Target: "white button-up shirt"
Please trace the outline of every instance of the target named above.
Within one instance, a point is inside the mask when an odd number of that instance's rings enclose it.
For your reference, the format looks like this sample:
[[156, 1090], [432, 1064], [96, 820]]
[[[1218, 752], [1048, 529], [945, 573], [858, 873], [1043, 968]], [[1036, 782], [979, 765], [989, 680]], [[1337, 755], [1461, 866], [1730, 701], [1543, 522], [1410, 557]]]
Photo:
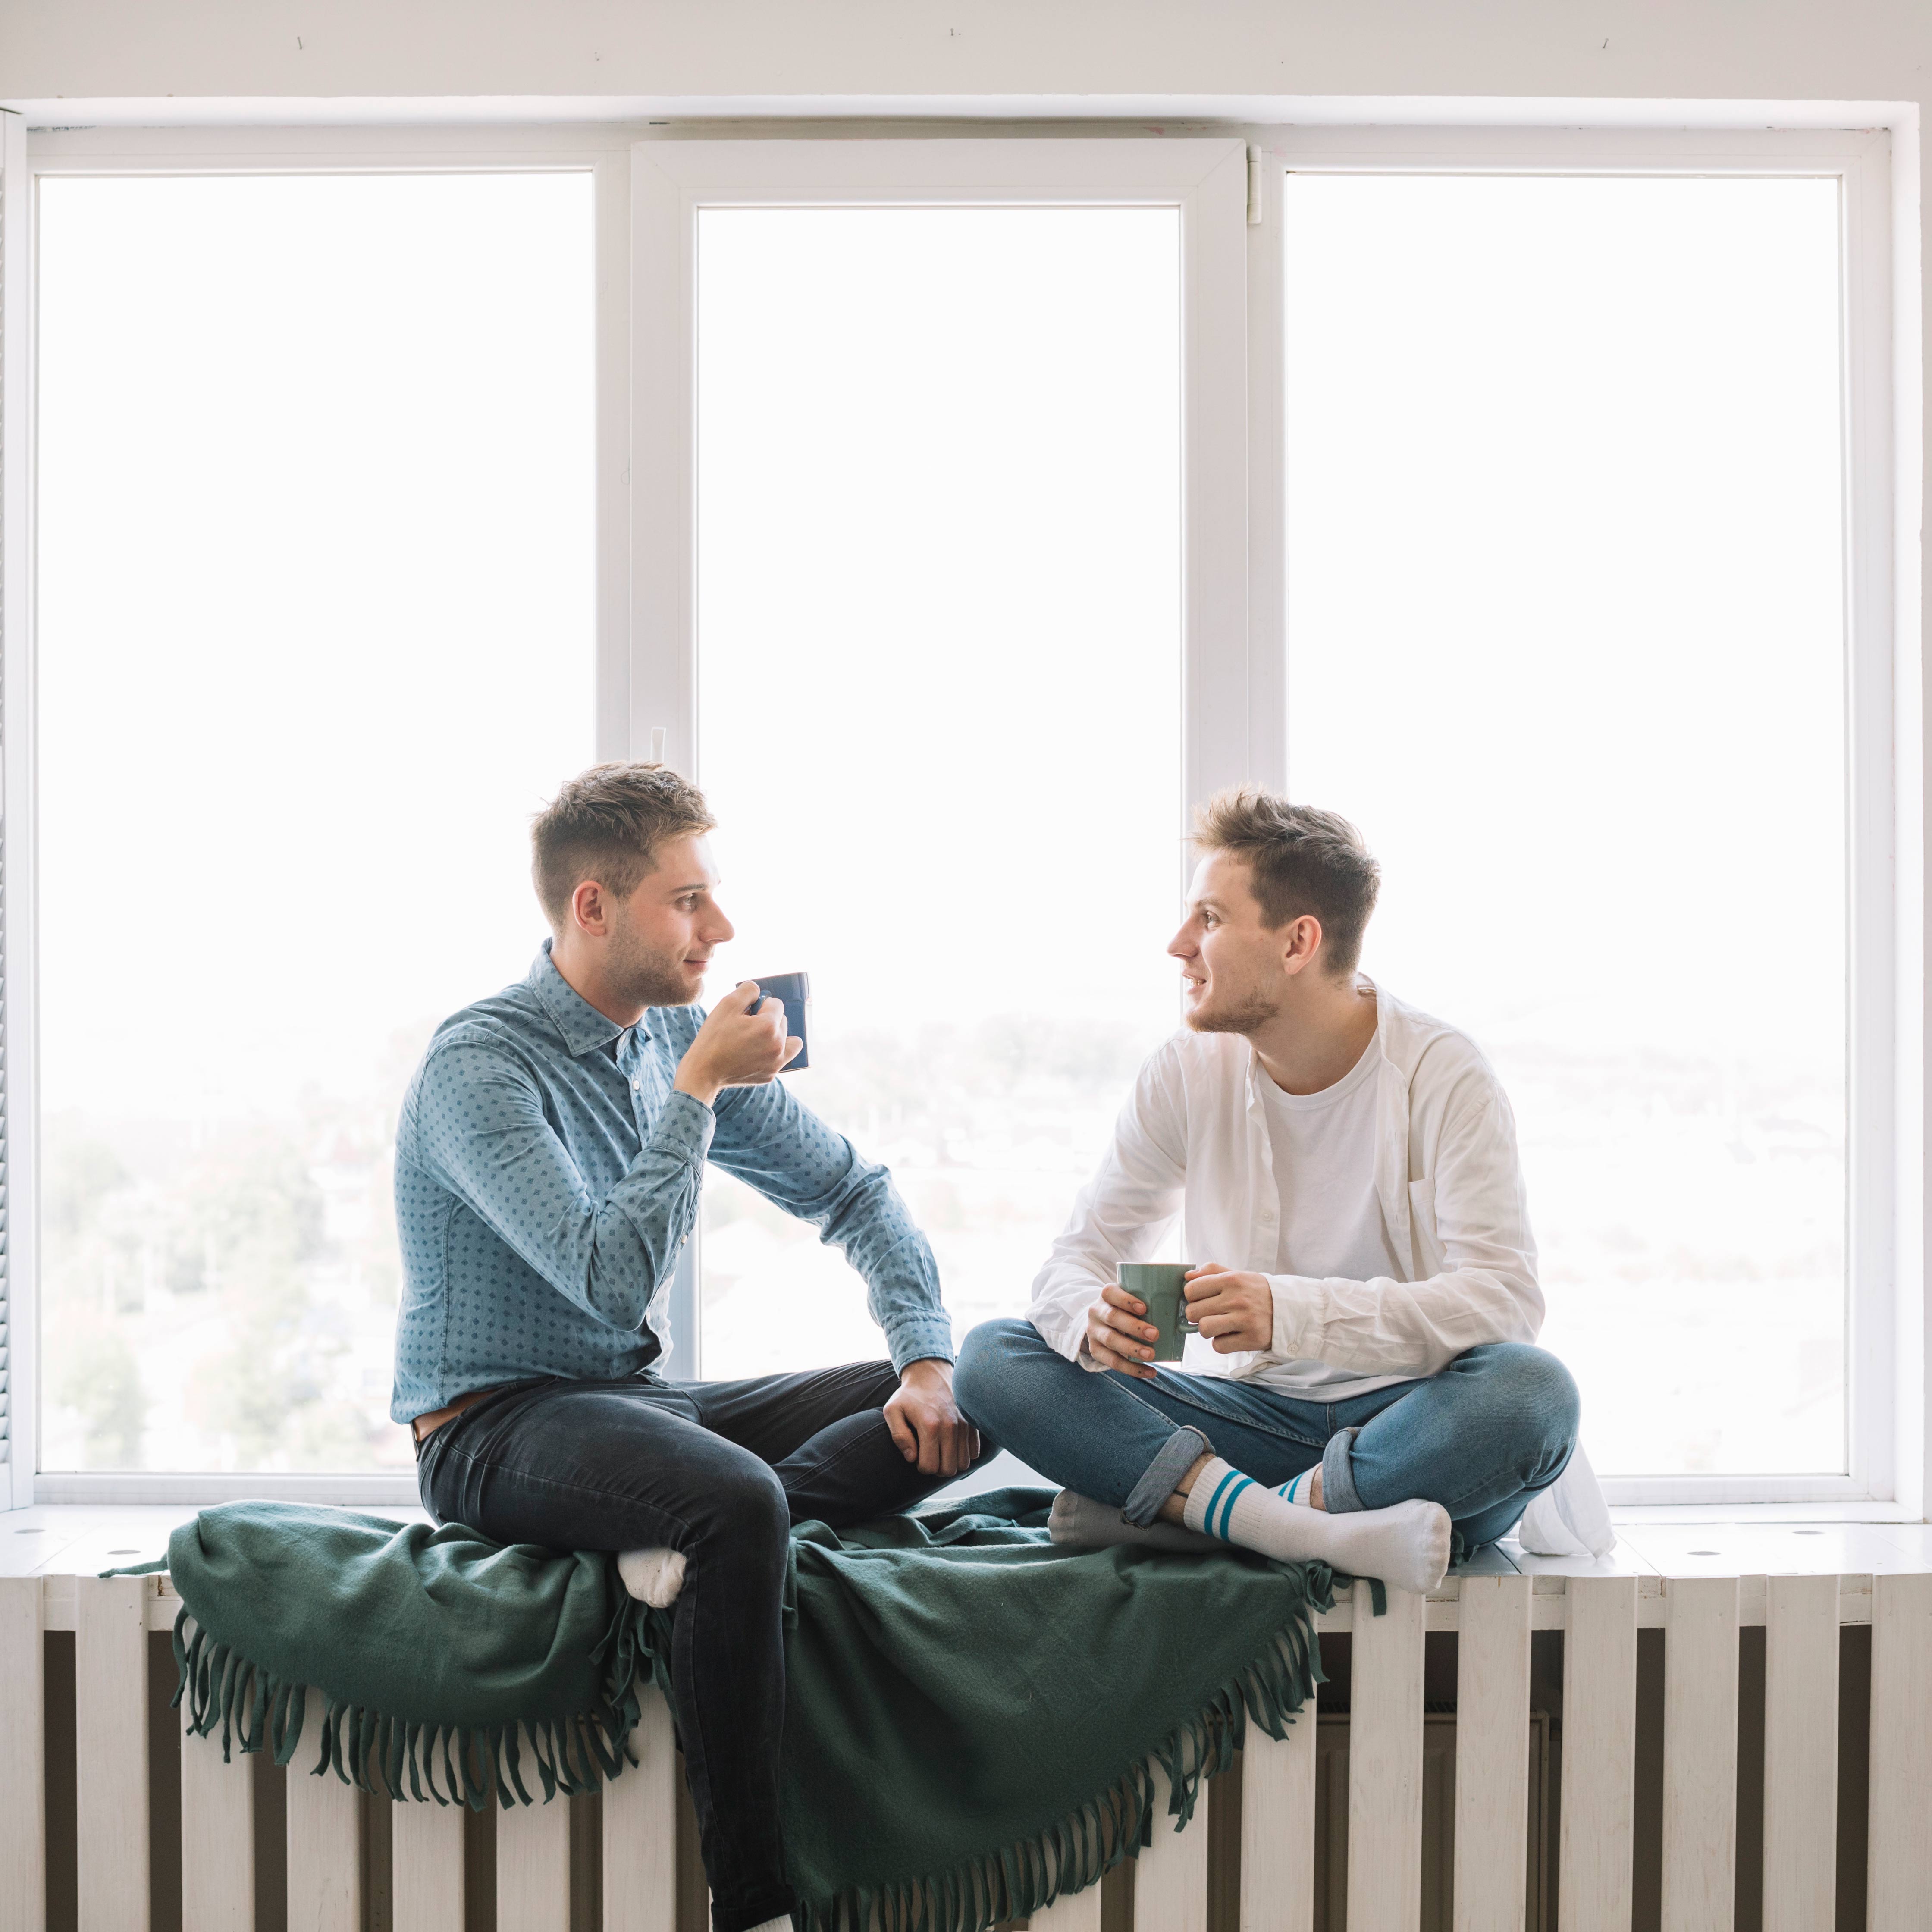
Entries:
[[1510, 1108], [1498, 1078], [1472, 1040], [1377, 989], [1378, 1028], [1367, 1052], [1378, 1055], [1375, 1190], [1391, 1255], [1409, 1258], [1401, 1275], [1360, 1280], [1279, 1274], [1280, 1204], [1262, 1084], [1269, 1078], [1243, 1036], [1181, 1032], [1148, 1060], [1116, 1126], [1114, 1143], [1035, 1281], [1029, 1317], [1047, 1342], [1070, 1359], [1095, 1366], [1084, 1345], [1088, 1312], [1124, 1262], [1152, 1258], [1178, 1216], [1186, 1258], [1268, 1275], [1274, 1295], [1274, 1334], [1268, 1348], [1220, 1357], [1229, 1375], [1326, 1402], [1440, 1371], [1461, 1352], [1484, 1342], [1534, 1341], [1544, 1313]]

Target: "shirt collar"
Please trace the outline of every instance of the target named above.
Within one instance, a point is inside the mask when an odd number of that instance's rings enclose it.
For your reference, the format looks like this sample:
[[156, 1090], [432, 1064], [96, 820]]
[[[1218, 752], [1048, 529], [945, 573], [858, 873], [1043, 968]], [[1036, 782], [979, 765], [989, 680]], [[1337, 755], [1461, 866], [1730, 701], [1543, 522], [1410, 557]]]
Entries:
[[605, 1048], [626, 1030], [590, 1004], [569, 985], [553, 962], [550, 940], [545, 939], [526, 982], [562, 1036], [568, 1050], [573, 1057]]

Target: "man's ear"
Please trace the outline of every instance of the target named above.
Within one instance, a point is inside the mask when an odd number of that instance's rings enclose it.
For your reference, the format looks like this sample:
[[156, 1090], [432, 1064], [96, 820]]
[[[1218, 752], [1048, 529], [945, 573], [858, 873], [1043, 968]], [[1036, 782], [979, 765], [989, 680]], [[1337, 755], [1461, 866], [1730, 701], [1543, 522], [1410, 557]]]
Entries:
[[603, 886], [593, 879], [580, 881], [572, 893], [569, 909], [573, 924], [589, 934], [597, 937], [607, 936], [609, 929], [606, 898]]
[[1282, 954], [1283, 970], [1292, 976], [1307, 970], [1317, 957], [1324, 937], [1320, 922], [1314, 915], [1304, 914], [1291, 922], [1283, 936], [1285, 942]]

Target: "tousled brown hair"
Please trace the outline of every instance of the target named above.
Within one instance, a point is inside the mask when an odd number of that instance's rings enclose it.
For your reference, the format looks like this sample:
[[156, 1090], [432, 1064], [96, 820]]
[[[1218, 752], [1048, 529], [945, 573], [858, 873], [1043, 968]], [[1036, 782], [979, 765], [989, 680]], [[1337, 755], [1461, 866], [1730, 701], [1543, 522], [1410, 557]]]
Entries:
[[1327, 970], [1336, 976], [1352, 973], [1358, 964], [1364, 931], [1378, 898], [1381, 870], [1354, 825], [1336, 813], [1298, 804], [1250, 786], [1222, 790], [1197, 812], [1193, 843], [1204, 852], [1228, 852], [1249, 862], [1252, 889], [1267, 928], [1273, 932], [1304, 914], [1315, 916], [1322, 926]]
[[666, 765], [640, 761], [600, 764], [567, 781], [532, 823], [532, 875], [538, 898], [554, 930], [562, 931], [576, 887], [592, 878], [619, 900], [627, 898], [656, 866], [659, 847], [673, 838], [709, 832], [716, 825], [701, 791]]

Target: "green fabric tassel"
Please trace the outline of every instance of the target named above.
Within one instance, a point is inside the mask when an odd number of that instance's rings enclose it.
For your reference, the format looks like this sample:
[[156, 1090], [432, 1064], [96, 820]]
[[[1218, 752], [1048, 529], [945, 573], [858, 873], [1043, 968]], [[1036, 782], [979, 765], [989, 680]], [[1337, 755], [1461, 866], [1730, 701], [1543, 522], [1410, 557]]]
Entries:
[[[1228, 1768], [1251, 1724], [1279, 1740], [1322, 1681], [1313, 1617], [1333, 1604], [1335, 1580], [1324, 1566], [1275, 1564], [1240, 1551], [1181, 1556], [1132, 1548], [1069, 1553], [1046, 1538], [1047, 1492], [1005, 1491], [838, 1534], [814, 1523], [795, 1531], [785, 1603], [788, 1691], [781, 1804], [801, 1932], [978, 1932], [1084, 1888], [1195, 1813], [1207, 1781]], [[496, 1548], [456, 1526], [436, 1532], [294, 1505], [224, 1505], [176, 1533], [170, 1562], [184, 1606], [175, 1625], [177, 1696], [194, 1733], [288, 1766], [302, 1748], [311, 1685], [320, 1685], [311, 1772], [403, 1802], [508, 1808], [590, 1792], [634, 1764], [641, 1682], [665, 1684], [673, 1617], [630, 1600], [609, 1557]]]

